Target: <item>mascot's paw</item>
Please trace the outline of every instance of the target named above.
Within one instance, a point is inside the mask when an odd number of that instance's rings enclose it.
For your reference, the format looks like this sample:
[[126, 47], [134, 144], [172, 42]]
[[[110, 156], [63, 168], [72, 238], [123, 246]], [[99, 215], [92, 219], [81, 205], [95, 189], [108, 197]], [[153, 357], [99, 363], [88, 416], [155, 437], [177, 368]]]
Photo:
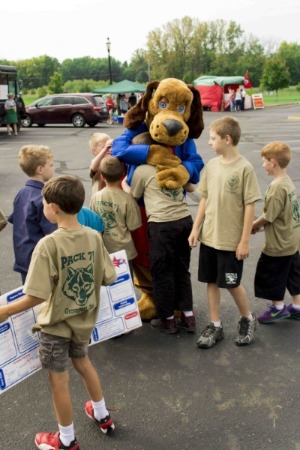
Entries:
[[181, 161], [178, 157], [172, 154], [172, 151], [170, 147], [167, 147], [162, 145], [156, 144], [152, 144], [154, 145], [150, 145], [147, 158], [147, 164], [156, 166], [160, 164], [163, 164], [164, 166], [171, 167], [176, 167], [180, 165]]
[[143, 292], [141, 297], [138, 301], [138, 306], [140, 314], [142, 320], [149, 321], [157, 316], [156, 311], [153, 299], [151, 296]]
[[156, 169], [160, 170], [156, 175], [157, 181], [160, 187], [165, 187], [169, 189], [177, 189], [185, 185], [189, 181], [190, 176], [187, 170], [184, 166], [180, 164], [175, 168], [166, 168], [163, 166], [158, 165]]

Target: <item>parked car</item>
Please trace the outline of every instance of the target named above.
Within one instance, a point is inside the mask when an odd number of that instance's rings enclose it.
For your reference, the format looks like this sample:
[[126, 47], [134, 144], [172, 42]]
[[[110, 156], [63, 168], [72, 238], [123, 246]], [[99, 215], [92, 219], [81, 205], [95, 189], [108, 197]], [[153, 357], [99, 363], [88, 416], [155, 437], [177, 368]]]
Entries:
[[21, 121], [23, 127], [30, 127], [34, 124], [41, 126], [48, 124], [67, 124], [72, 123], [76, 127], [84, 127], [86, 123], [92, 128], [99, 122], [107, 121], [109, 116], [105, 101], [100, 94], [86, 93], [67, 93], [65, 94], [56, 94], [48, 95], [38, 100], [26, 107], [26, 112]]

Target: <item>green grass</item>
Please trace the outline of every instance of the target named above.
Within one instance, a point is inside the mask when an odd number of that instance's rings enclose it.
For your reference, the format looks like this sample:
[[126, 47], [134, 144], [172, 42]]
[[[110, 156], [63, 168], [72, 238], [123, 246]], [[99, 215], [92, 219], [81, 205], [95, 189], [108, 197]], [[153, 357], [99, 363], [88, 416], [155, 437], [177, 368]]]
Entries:
[[30, 105], [31, 104], [39, 98], [38, 96], [34, 95], [27, 95], [23, 94], [22, 97], [26, 106]]
[[275, 91], [271, 92], [264, 91], [258, 88], [254, 88], [246, 91], [249, 94], [262, 93], [263, 97], [264, 105], [267, 106], [279, 104], [300, 103], [300, 91], [296, 91], [296, 87], [288, 87], [290, 88], [283, 89], [278, 91], [277, 96]]
[[[250, 95], [256, 93], [262, 93], [265, 107], [266, 106], [281, 104], [296, 103], [300, 103], [300, 91], [296, 91], [296, 87], [288, 87], [290, 88], [283, 89], [278, 91], [278, 97], [275, 92], [270, 92], [264, 91], [259, 88], [248, 89], [247, 92]], [[40, 97], [32, 95], [24, 95], [22, 96], [26, 106], [32, 103]]]

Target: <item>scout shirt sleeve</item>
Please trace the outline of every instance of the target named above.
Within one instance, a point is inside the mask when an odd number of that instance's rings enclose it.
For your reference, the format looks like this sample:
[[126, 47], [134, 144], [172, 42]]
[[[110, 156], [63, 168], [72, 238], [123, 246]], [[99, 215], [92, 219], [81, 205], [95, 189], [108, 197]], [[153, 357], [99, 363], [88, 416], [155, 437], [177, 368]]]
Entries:
[[141, 173], [142, 169], [143, 166], [138, 166], [140, 167], [137, 167], [133, 175], [131, 186], [131, 193], [133, 197], [137, 200], [143, 197], [145, 189], [145, 179], [142, 175]]
[[281, 186], [276, 186], [276, 187], [271, 184], [268, 189], [265, 196], [265, 200], [263, 212], [262, 216], [266, 221], [270, 223], [274, 222], [276, 218], [280, 215], [284, 207], [284, 200], [285, 198], [284, 193], [280, 187]]
[[202, 171], [200, 182], [196, 190], [199, 193], [201, 197], [203, 197], [207, 198], [208, 196], [207, 176], [207, 172], [209, 167], [209, 161], [206, 166], [204, 168], [203, 173]]
[[249, 166], [245, 168], [244, 177], [243, 176], [244, 182], [244, 205], [255, 202], [262, 199], [261, 193], [257, 178], [253, 168], [249, 163]]
[[102, 238], [99, 234], [99, 239], [101, 239], [101, 246], [102, 250], [103, 262], [104, 271], [102, 283], [103, 286], [107, 286], [113, 283], [117, 279], [117, 275], [112, 261], [109, 254], [104, 245], [104, 243]]
[[[28, 295], [44, 299], [48, 299], [52, 291], [55, 281], [58, 276], [57, 268], [53, 264], [48, 252], [51, 243], [50, 236], [47, 236], [39, 241], [34, 250], [32, 255], [30, 264], [23, 291]], [[45, 244], [47, 239], [47, 248]]]
[[133, 198], [131, 194], [127, 194], [130, 196], [129, 199], [127, 207], [126, 224], [129, 230], [129, 231], [133, 231], [140, 227], [142, 224], [140, 208], [137, 203], [135, 199]]

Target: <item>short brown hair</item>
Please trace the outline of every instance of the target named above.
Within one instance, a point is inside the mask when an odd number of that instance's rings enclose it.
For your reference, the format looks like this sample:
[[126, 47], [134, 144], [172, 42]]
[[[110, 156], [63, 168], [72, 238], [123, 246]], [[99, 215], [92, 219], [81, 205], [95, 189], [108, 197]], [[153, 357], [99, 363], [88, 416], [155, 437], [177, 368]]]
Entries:
[[123, 165], [120, 160], [116, 157], [110, 156], [108, 156], [103, 158], [100, 164], [100, 171], [102, 176], [109, 182], [115, 182], [121, 180], [121, 179], [124, 174], [124, 169]]
[[275, 159], [279, 165], [282, 169], [286, 168], [289, 163], [291, 159], [291, 150], [289, 146], [283, 142], [279, 141], [273, 141], [262, 148], [261, 152], [261, 156], [265, 158], [270, 161], [271, 159]]
[[18, 157], [20, 166], [23, 171], [26, 175], [30, 177], [36, 175], [37, 168], [40, 166], [45, 166], [48, 160], [53, 158], [53, 154], [50, 148], [46, 146], [40, 145], [25, 145], [20, 149]]
[[82, 207], [85, 199], [85, 190], [83, 184], [80, 179], [76, 176], [72, 175], [60, 175], [62, 176], [55, 177], [46, 183], [42, 190], [42, 194], [47, 203], [53, 203], [57, 204], [62, 211], [68, 214], [73, 215], [78, 213]]
[[225, 116], [219, 119], [218, 119], [211, 124], [209, 128], [214, 131], [215, 131], [223, 140], [227, 135], [231, 137], [233, 145], [236, 146], [239, 142], [241, 135], [241, 129], [239, 123], [234, 117], [230, 116]]

